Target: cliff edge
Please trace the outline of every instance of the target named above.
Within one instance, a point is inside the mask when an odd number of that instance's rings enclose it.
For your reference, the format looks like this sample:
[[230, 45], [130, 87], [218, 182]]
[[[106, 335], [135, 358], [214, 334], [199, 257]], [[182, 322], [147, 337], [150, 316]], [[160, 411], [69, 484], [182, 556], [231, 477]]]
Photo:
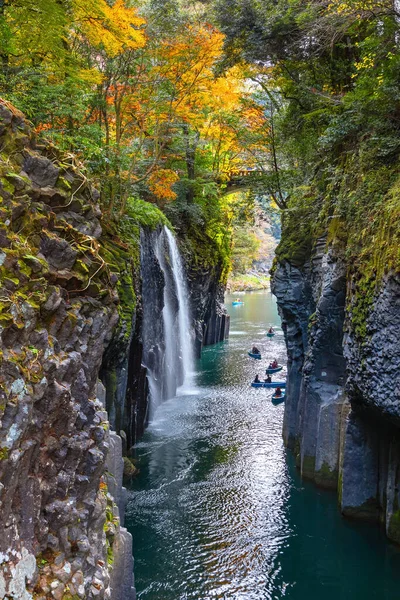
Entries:
[[338, 229], [334, 217], [328, 218], [326, 229], [319, 227], [319, 235], [294, 237], [291, 217], [286, 217], [283, 239], [274, 268], [272, 288], [277, 300], [288, 352], [288, 380], [283, 430], [285, 444], [294, 451], [302, 475], [325, 487], [336, 489], [341, 510], [344, 515], [382, 522], [389, 538], [400, 543], [399, 481], [400, 465], [400, 274], [393, 263], [380, 271], [373, 265], [371, 277], [366, 261], [348, 260], [352, 250], [351, 227]]
[[[127, 598], [134, 597], [130, 535], [120, 525], [120, 511], [123, 505], [121, 440], [110, 428], [104, 403], [105, 395], [98, 376], [104, 353], [118, 320], [118, 298], [109, 266], [101, 256], [100, 239], [102, 233], [97, 191], [90, 185], [72, 157], [62, 155], [50, 144], [39, 144], [21, 114], [3, 100], [0, 104], [0, 267], [1, 289], [0, 312], [0, 369], [1, 395], [0, 463], [1, 541], [0, 596], [24, 600], [31, 598]], [[117, 579], [114, 574], [123, 570], [124, 577]]]

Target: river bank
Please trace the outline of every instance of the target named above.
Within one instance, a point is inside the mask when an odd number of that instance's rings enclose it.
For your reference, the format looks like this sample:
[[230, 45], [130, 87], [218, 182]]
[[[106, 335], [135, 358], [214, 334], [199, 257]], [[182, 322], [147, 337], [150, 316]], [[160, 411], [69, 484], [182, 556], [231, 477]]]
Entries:
[[233, 293], [241, 291], [249, 291], [270, 290], [270, 279], [269, 275], [258, 273], [249, 273], [245, 274], [238, 274], [230, 276], [227, 284], [227, 293]]

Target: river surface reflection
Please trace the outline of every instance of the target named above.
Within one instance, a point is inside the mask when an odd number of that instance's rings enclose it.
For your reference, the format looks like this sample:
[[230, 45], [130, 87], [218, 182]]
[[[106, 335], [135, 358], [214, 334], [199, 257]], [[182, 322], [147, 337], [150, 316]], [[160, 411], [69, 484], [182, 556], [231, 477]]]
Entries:
[[[275, 599], [304, 600], [396, 600], [400, 598], [400, 554], [397, 548], [388, 543], [377, 527], [341, 519], [334, 493], [321, 491], [312, 484], [302, 482], [291, 457], [283, 447], [281, 434], [284, 405], [271, 405], [271, 391], [252, 389], [249, 384], [257, 371], [262, 377], [266, 362], [274, 358], [285, 363], [285, 348], [274, 298], [267, 291], [242, 294], [244, 306], [232, 306], [232, 297], [225, 298], [231, 317], [230, 341], [205, 349], [198, 366], [197, 385], [191, 392], [169, 400], [158, 408], [153, 420], [135, 451], [141, 473], [130, 488], [126, 523], [134, 538], [135, 574], [139, 600], [192, 600], [224, 599], [247, 600]], [[262, 350], [263, 361], [252, 361], [246, 353], [254, 343]], [[272, 324], [278, 327], [277, 335], [271, 340], [265, 336], [266, 327]]]

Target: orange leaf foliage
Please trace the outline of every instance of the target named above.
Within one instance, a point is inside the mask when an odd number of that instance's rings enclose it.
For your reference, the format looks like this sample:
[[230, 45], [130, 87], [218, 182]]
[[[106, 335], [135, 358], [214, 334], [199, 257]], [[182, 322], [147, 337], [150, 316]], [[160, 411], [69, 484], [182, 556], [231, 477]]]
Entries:
[[169, 169], [158, 169], [151, 174], [148, 181], [148, 186], [151, 191], [158, 199], [169, 202], [177, 198], [176, 193], [172, 190], [172, 186], [179, 180], [179, 176], [173, 171]]

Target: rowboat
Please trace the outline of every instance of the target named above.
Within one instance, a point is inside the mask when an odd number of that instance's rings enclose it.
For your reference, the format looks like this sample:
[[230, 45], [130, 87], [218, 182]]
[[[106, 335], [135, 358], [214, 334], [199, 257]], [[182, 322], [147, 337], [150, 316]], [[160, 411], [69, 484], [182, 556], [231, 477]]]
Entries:
[[285, 388], [286, 386], [286, 382], [271, 382], [269, 383], [265, 382], [261, 382], [257, 383], [252, 381], [251, 386], [255, 388], [278, 388], [276, 387]]
[[282, 370], [283, 368], [283, 366], [282, 365], [278, 365], [278, 367], [274, 368], [267, 368], [265, 372], [265, 373], [270, 375], [278, 372]]
[[285, 398], [285, 393], [284, 393], [279, 396], [273, 395], [271, 398], [272, 403], [275, 405], [277, 405], [283, 402], [284, 402]]
[[261, 356], [260, 352], [259, 354], [251, 353], [253, 352], [248, 352], [248, 355], [253, 358], [256, 359], [257, 359], [261, 360]]

